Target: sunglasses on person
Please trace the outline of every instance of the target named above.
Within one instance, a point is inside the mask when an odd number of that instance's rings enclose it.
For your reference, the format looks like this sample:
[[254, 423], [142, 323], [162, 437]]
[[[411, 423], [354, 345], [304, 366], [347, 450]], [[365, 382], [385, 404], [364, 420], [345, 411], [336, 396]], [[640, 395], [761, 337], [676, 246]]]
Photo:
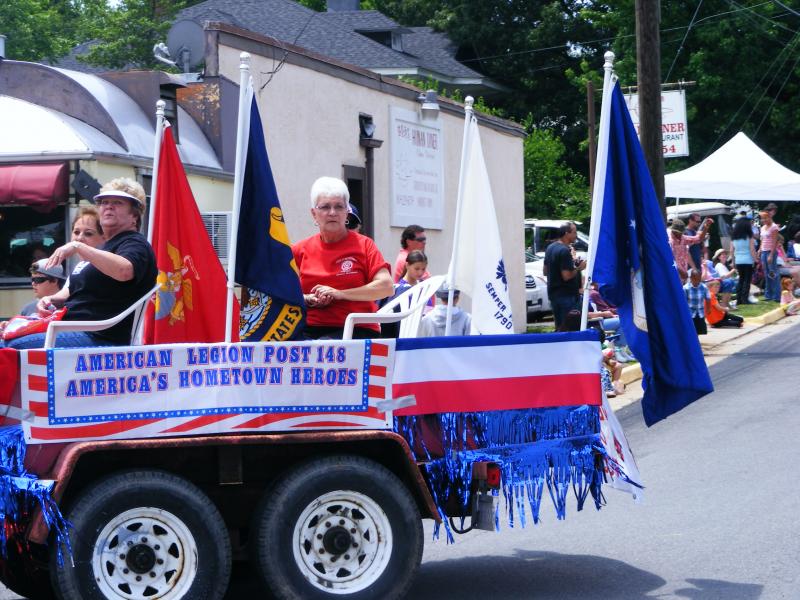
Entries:
[[418, 237], [412, 238], [415, 240], [413, 241], [422, 242], [426, 242], [427, 238], [424, 236], [422, 237]]
[[42, 276], [32, 276], [31, 279], [32, 283], [37, 284], [42, 284], [48, 281], [51, 281], [52, 279], [48, 277]]

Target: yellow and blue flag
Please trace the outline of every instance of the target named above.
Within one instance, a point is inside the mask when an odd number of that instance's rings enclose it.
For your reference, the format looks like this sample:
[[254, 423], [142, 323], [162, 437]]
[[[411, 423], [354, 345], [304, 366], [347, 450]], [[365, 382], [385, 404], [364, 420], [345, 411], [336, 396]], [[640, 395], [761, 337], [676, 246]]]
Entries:
[[282, 341], [298, 338], [303, 330], [305, 319], [305, 309], [300, 282], [269, 161], [260, 116], [254, 96], [251, 101], [249, 131], [238, 226], [235, 281], [246, 288], [240, 310], [240, 340], [245, 341]]
[[619, 85], [615, 83], [608, 103], [604, 102], [603, 111], [610, 111], [610, 118], [601, 119], [600, 140], [608, 145], [598, 150], [597, 178], [602, 177], [602, 210], [592, 278], [599, 283], [602, 296], [617, 306], [626, 340], [642, 367], [644, 395], [642, 405], [645, 422], [649, 426], [671, 415], [713, 390], [712, 385], [665, 232], [665, 225], [642, 151]]

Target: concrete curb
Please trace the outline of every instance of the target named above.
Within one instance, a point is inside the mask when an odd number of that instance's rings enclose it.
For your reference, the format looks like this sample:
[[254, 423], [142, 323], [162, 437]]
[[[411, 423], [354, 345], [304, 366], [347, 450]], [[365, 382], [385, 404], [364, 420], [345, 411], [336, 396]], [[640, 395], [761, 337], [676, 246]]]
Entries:
[[[700, 343], [704, 354], [712, 350], [720, 345], [749, 334], [762, 326], [773, 323], [785, 317], [785, 313], [782, 308], [777, 308], [760, 316], [745, 319], [745, 324], [756, 326], [755, 328], [744, 331], [738, 336], [714, 343]], [[621, 376], [621, 381], [626, 385], [642, 379], [642, 371], [639, 362], [631, 365], [624, 367]]]
[[779, 307], [757, 317], [746, 318], [744, 323], [758, 325], [764, 325], [773, 323], [786, 316], [783, 308]]

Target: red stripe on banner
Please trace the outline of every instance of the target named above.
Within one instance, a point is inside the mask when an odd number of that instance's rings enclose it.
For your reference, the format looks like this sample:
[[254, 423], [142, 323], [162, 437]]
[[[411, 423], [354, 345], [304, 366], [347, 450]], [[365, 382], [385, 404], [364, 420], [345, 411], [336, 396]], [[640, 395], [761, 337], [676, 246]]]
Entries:
[[70, 440], [90, 438], [100, 438], [142, 427], [161, 420], [162, 419], [143, 419], [141, 420], [128, 420], [89, 425], [70, 426], [68, 427], [58, 426], [46, 428], [38, 427], [31, 427], [31, 437], [35, 440]]
[[28, 389], [32, 391], [45, 392], [47, 391], [47, 377], [35, 375], [29, 375], [28, 380]]
[[370, 376], [385, 377], [387, 373], [387, 369], [385, 366], [375, 365], [370, 365], [369, 372]]
[[29, 401], [29, 410], [37, 417], [44, 418], [48, 417], [48, 402], [33, 401]]
[[316, 421], [312, 422], [307, 422], [295, 424], [290, 427], [295, 428], [307, 428], [311, 427], [322, 428], [330, 428], [353, 427], [366, 427], [364, 424], [358, 423], [335, 421]]
[[599, 373], [586, 374], [570, 374], [479, 380], [421, 382], [393, 384], [393, 397], [397, 398], [408, 395], [416, 396], [416, 405], [395, 410], [393, 414], [397, 416], [453, 412], [469, 412], [580, 405], [601, 405], [601, 385]]
[[250, 420], [235, 426], [233, 429], [238, 429], [257, 428], [279, 421], [288, 419], [297, 416], [296, 414], [280, 413], [270, 413], [261, 415]]
[[47, 355], [46, 351], [36, 350], [29, 350], [27, 353], [28, 360], [28, 364], [33, 365], [46, 366], [47, 362]]
[[369, 385], [368, 388], [368, 397], [372, 398], [385, 399], [385, 387], [381, 386]]
[[371, 345], [371, 354], [375, 356], [384, 356], [384, 357], [388, 356], [389, 348], [387, 344], [375, 343], [374, 341]]
[[188, 431], [230, 418], [239, 415], [237, 414], [222, 414], [218, 415], [204, 415], [168, 429], [162, 431], [162, 433], [180, 433]]

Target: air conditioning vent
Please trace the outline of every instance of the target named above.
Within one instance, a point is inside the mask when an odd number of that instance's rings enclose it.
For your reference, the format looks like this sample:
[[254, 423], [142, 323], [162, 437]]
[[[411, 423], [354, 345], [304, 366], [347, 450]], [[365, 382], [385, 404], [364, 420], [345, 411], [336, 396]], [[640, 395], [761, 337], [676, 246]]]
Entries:
[[201, 217], [214, 249], [222, 265], [227, 268], [229, 255], [230, 230], [231, 222], [231, 211], [201, 212]]

